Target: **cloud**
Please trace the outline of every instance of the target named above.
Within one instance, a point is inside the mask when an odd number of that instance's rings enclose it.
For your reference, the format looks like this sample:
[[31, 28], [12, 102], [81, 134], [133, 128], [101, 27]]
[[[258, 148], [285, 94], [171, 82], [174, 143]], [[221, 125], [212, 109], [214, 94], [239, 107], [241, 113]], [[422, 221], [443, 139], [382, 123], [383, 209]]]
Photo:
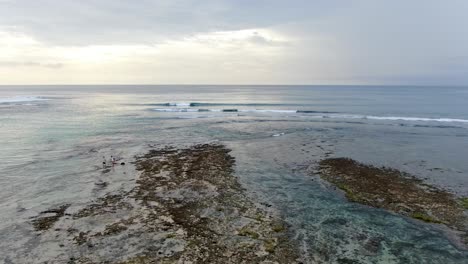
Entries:
[[41, 67], [55, 69], [61, 68], [65, 65], [61, 63], [44, 63], [29, 61], [22, 62], [8, 61], [0, 61], [0, 67]]
[[87, 0], [83, 1], [67, 0], [41, 0], [37, 1], [21, 0], [0, 2], [0, 25], [8, 25], [17, 27], [23, 32], [35, 38], [45, 42], [60, 45], [97, 45], [154, 42], [180, 36], [218, 31], [234, 31], [252, 28], [266, 28], [308, 17], [312, 15], [319, 17], [327, 13], [327, 10], [333, 9], [334, 5], [322, 0], [316, 1], [312, 4], [305, 0], [280, 1], [280, 0], [261, 1], [233, 0], [143, 0], [139, 1], [127, 0]]
[[386, 83], [398, 84], [445, 83], [468, 84], [467, 66], [468, 50], [468, 19], [464, 13], [468, 8], [468, 2], [463, 0], [444, 2], [435, 0], [395, 1], [357, 0], [352, 1], [262, 0], [140, 0], [85, 0], [81, 1], [67, 0], [10, 1], [0, 0], [0, 83], [30, 82], [87, 83], [235, 83], [347, 84]]
[[[208, 33], [195, 34], [184, 37], [169, 39], [160, 43], [150, 44], [91, 45], [79, 46], [53, 46], [22, 34], [0, 32], [7, 39], [7, 43], [0, 43], [0, 66], [3, 71], [8, 70], [9, 74], [4, 74], [3, 81], [10, 83], [25, 82], [25, 78], [19, 78], [26, 73], [21, 68], [28, 67], [54, 68], [59, 73], [51, 76], [41, 71], [27, 71], [30, 80], [34, 83], [38, 82], [37, 76], [41, 75], [48, 76], [47, 81], [53, 83], [67, 83], [71, 81], [79, 83], [211, 83], [239, 82], [243, 80], [256, 78], [265, 82], [269, 81], [270, 69], [285, 48], [289, 48], [292, 43], [285, 36], [268, 29], [250, 29], [235, 31], [219, 31]], [[40, 76], [40, 80], [46, 79]]]
[[[468, 53], [468, 26], [468, 19], [463, 12], [468, 9], [468, 1], [458, 1], [442, 2], [429, 0], [404, 2], [400, 1], [353, 1], [353, 5], [337, 10], [332, 15], [285, 25], [282, 29], [298, 40], [302, 45], [295, 50], [303, 52], [301, 57], [291, 54], [286, 62], [288, 68], [297, 70], [292, 79], [299, 79], [309, 71], [313, 74], [316, 68], [326, 68], [328, 73], [319, 74], [326, 79], [340, 83], [438, 84], [468, 84], [468, 76], [463, 65]], [[317, 41], [321, 42], [320, 54], [314, 53]], [[457, 58], [457, 64], [447, 65], [451, 58]]]

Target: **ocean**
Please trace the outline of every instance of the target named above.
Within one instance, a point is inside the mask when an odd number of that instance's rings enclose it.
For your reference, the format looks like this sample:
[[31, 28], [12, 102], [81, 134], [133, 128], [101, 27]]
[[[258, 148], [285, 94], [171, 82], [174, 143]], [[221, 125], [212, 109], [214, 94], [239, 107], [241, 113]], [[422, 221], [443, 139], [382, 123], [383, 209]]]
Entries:
[[[321, 159], [328, 157], [348, 157], [367, 164], [390, 167], [410, 173], [427, 183], [447, 190], [462, 198], [468, 196], [468, 87], [418, 86], [265, 86], [179, 85], [157, 86], [142, 85], [58, 86], [0, 86], [0, 263], [16, 263], [15, 259], [38, 247], [39, 241], [30, 223], [39, 212], [62, 203], [84, 204], [109, 192], [131, 188], [135, 175], [131, 162], [135, 155], [143, 154], [152, 147], [174, 146], [181, 147], [202, 143], [215, 142], [227, 146], [235, 159], [235, 174], [252, 198], [276, 209], [288, 224], [292, 237], [310, 261], [327, 262], [330, 254], [338, 264], [340, 259], [358, 259], [362, 263], [467, 263], [468, 251], [458, 247], [443, 227], [427, 224], [383, 210], [349, 202], [322, 181], [313, 169]], [[356, 233], [366, 233], [380, 239], [383, 246], [377, 253], [367, 254]], [[101, 173], [103, 156], [108, 159], [111, 155], [121, 157], [128, 165], [115, 168], [109, 176]], [[106, 189], [96, 187], [101, 181], [112, 182]]]

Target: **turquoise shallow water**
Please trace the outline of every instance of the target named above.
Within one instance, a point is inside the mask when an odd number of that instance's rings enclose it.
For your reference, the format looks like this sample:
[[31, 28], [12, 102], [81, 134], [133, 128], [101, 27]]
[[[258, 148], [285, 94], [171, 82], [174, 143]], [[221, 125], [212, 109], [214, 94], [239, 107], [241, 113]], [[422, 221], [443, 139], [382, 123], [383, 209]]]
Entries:
[[2, 86], [0, 90], [0, 140], [2, 148], [0, 155], [0, 252], [0, 261], [14, 261], [16, 255], [35, 247], [34, 234], [28, 220], [42, 210], [65, 202], [84, 203], [107, 192], [131, 185], [131, 167], [120, 168], [113, 172], [113, 185], [107, 190], [98, 190], [95, 183], [103, 179], [99, 169], [102, 156], [116, 155], [128, 159], [147, 150], [148, 144], [181, 146], [204, 142], [219, 142], [227, 145], [236, 159], [236, 173], [252, 197], [277, 209], [290, 224], [293, 237], [299, 242], [304, 253], [312, 261], [337, 263], [354, 260], [366, 263], [466, 263], [468, 252], [457, 247], [445, 230], [383, 211], [348, 202], [312, 173], [317, 161], [328, 156], [346, 156], [368, 163], [393, 167], [410, 172], [430, 183], [450, 190], [460, 196], [468, 196], [468, 106], [468, 87], [395, 87], [239, 86], [52, 86], [14, 87]]

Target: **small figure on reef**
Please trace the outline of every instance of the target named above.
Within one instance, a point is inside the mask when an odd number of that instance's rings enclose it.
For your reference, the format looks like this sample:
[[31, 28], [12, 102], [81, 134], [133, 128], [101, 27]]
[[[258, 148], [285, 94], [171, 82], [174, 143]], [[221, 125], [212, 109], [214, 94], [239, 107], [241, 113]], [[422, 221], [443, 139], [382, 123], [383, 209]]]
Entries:
[[112, 164], [113, 165], [117, 164], [115, 157], [111, 156], [111, 160]]

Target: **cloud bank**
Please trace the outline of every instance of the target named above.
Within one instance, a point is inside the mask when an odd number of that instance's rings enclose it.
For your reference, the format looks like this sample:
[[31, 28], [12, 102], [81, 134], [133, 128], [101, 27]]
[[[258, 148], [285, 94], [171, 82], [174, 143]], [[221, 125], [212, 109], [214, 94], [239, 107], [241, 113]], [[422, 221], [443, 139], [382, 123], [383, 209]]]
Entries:
[[429, 0], [401, 1], [358, 0], [352, 1], [286, 1], [208, 0], [204, 1], [186, 0], [147, 0], [137, 1], [85, 0], [81, 1], [63, 0], [0, 0], [0, 84], [116, 84], [137, 83], [160, 84], [400, 84], [468, 85], [468, 18], [468, 2], [461, 0], [443, 1]]

